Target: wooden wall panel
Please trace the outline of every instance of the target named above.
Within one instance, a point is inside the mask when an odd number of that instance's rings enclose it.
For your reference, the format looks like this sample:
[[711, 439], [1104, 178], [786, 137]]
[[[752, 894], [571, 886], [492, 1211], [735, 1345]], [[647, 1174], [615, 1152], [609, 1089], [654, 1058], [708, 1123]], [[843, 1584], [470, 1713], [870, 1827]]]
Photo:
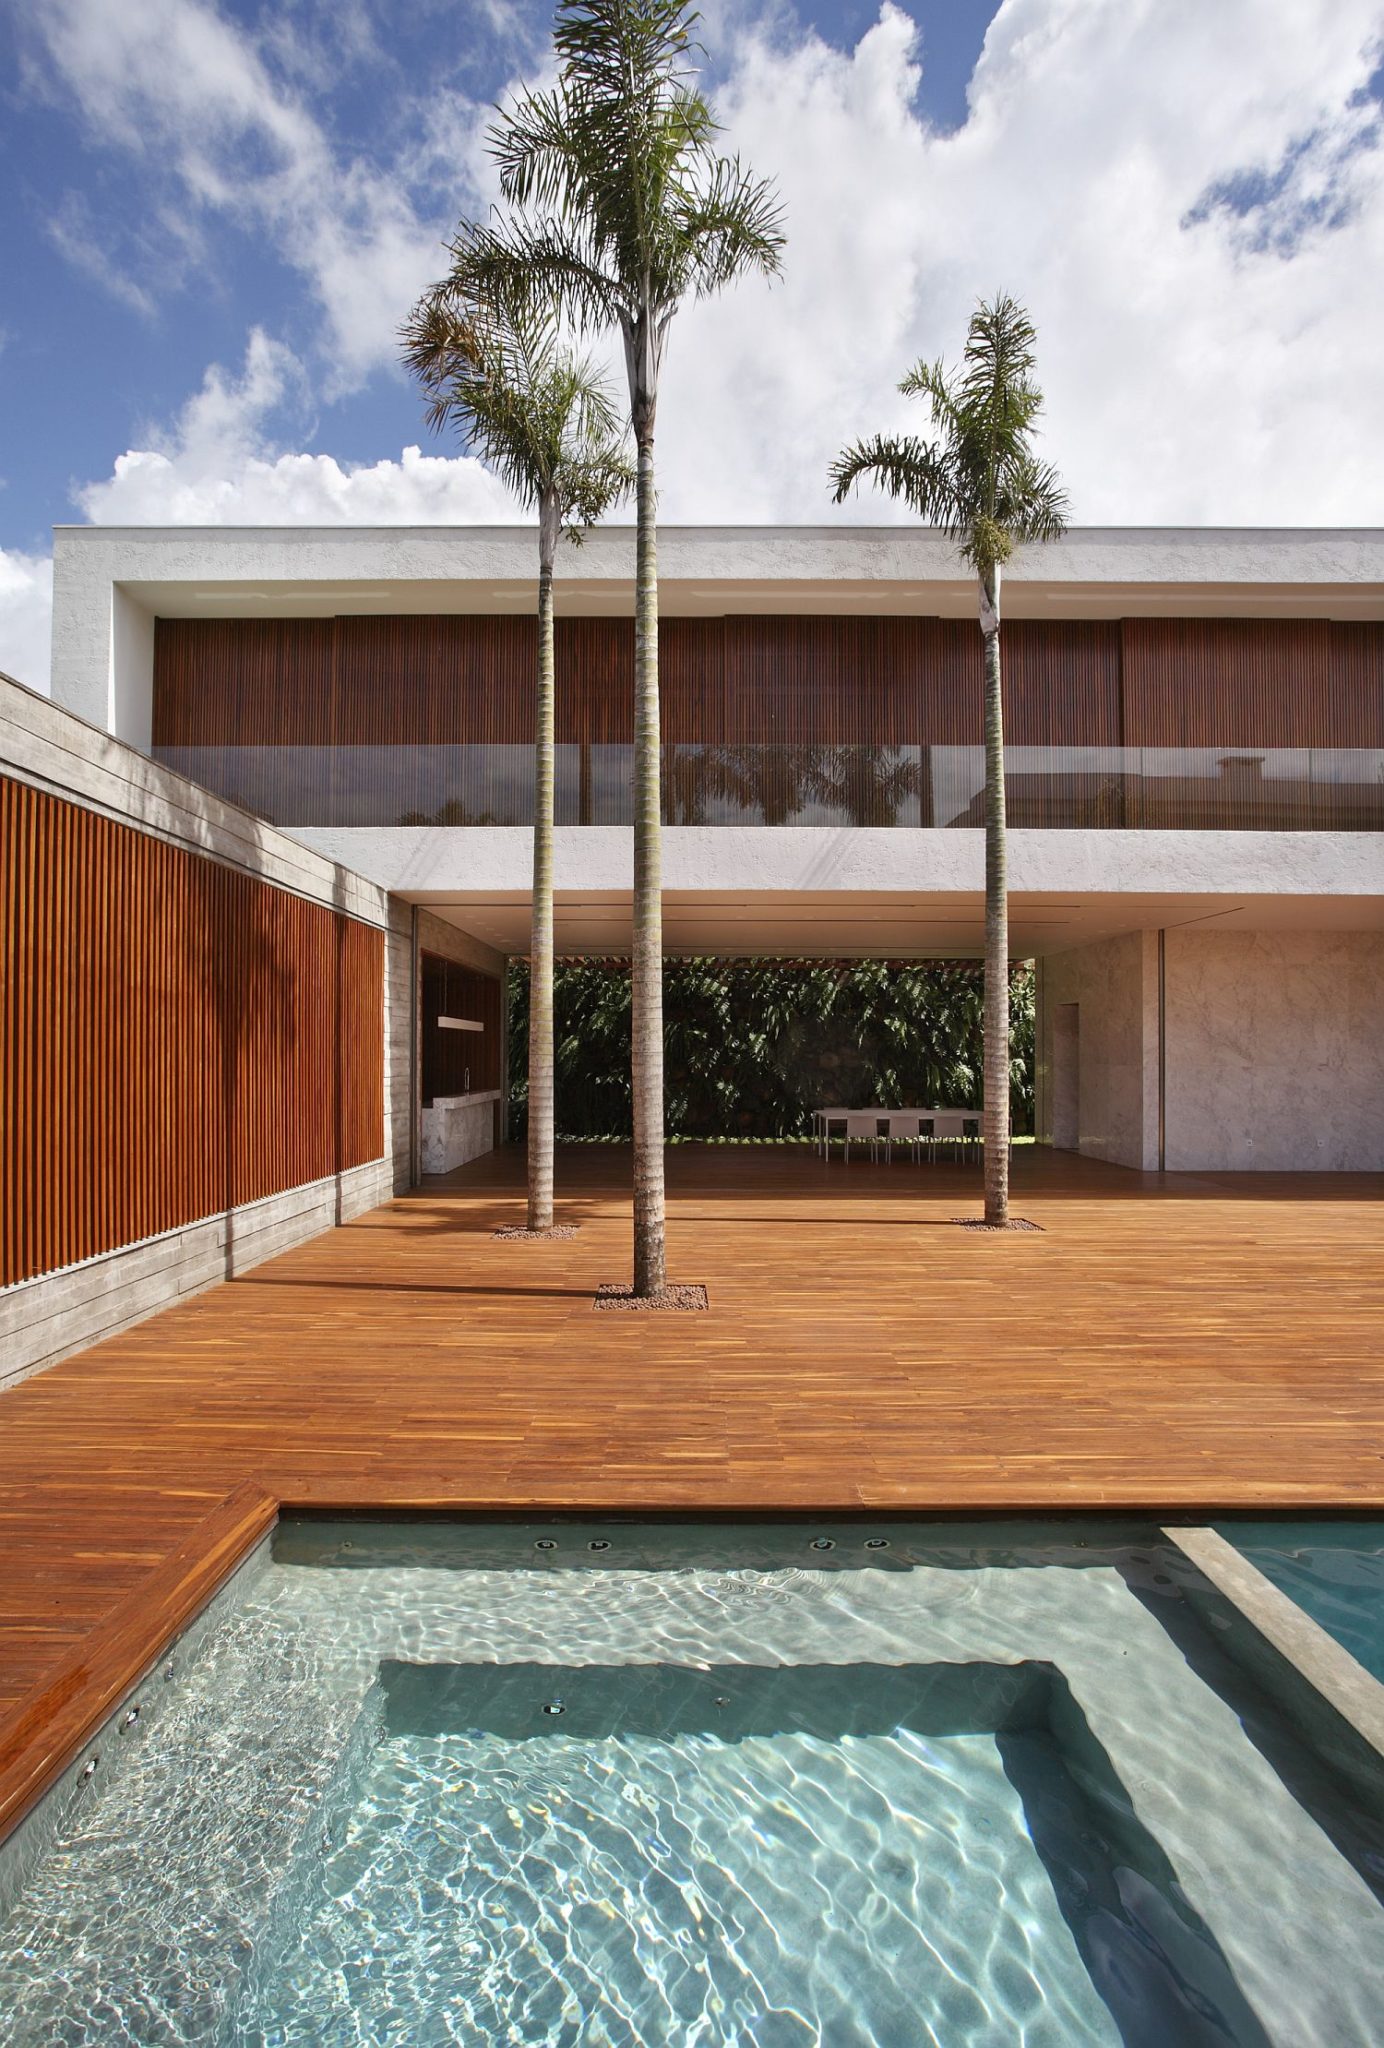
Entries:
[[[1081, 745], [1118, 747], [1121, 742], [1121, 646], [1118, 621], [1044, 621], [1014, 620], [1003, 626], [1002, 641], [1006, 739], [1017, 746]], [[976, 690], [980, 690], [980, 633], [973, 629]]]
[[671, 618], [660, 621], [660, 667], [661, 731], [665, 742], [691, 745], [724, 738], [726, 727], [725, 621], [720, 618]]
[[[968, 639], [953, 622], [908, 618], [741, 616], [724, 620], [724, 726], [702, 737], [736, 743], [917, 745], [921, 737], [947, 739], [969, 716], [963, 674], [965, 653], [972, 653], [978, 678], [978, 636], [972, 628]], [[922, 732], [929, 721], [939, 722], [939, 733]]]
[[[555, 629], [556, 708], [555, 725], [557, 741], [604, 745], [632, 743], [634, 670], [632, 621], [603, 617], [586, 619], [558, 619]], [[531, 655], [523, 687], [531, 707], [535, 689], [534, 660]]]
[[[531, 745], [535, 628], [530, 616], [399, 617], [277, 621], [161, 620], [156, 633], [154, 743], [158, 747]], [[1319, 621], [1132, 619], [1121, 622], [1010, 620], [1005, 629], [1007, 735], [1022, 745], [1341, 747], [1384, 745], [1384, 626]], [[735, 616], [665, 619], [660, 634], [664, 732], [673, 742], [978, 745], [982, 740], [980, 636], [972, 619]], [[557, 736], [562, 743], [629, 744], [633, 735], [633, 635], [628, 618], [559, 619]]]
[[1220, 746], [1284, 748], [1339, 744], [1332, 739], [1331, 625], [1328, 621], [1305, 620], [1131, 619], [1121, 624], [1125, 746], [1214, 748]]
[[152, 739], [155, 747], [262, 746], [330, 744], [333, 738], [333, 668], [336, 622], [330, 619], [161, 619], [156, 620]]
[[1316, 742], [1342, 747], [1384, 748], [1384, 622], [1332, 622], [1331, 631], [1332, 738]]
[[336, 621], [337, 745], [532, 744], [536, 630], [533, 618], [507, 616], [409, 616], [343, 617]]
[[[456, 962], [425, 952], [421, 962], [421, 1098], [425, 1102], [470, 1091], [497, 1089], [502, 1085], [502, 988], [499, 979], [469, 969]], [[481, 1032], [460, 1032], [439, 1027], [437, 1019], [445, 1014], [481, 1022]]]
[[53, 1269], [377, 1158], [383, 1150], [383, 934], [235, 870], [11, 780], [0, 777], [0, 1032], [0, 1285]]

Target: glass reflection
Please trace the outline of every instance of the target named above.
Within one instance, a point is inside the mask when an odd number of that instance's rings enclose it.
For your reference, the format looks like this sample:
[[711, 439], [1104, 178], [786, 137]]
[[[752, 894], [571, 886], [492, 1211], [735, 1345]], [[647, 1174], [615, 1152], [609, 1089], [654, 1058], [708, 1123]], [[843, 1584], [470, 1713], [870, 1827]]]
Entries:
[[[1007, 750], [1006, 809], [1012, 829], [1279, 831], [1372, 831], [1384, 829], [1384, 749], [1146, 748], [1011, 745]], [[980, 746], [675, 742], [663, 749], [663, 814], [671, 825], [976, 829], [984, 825], [984, 752]], [[523, 827], [532, 822], [532, 751], [526, 744], [305, 747], [155, 748], [154, 758], [272, 823], [289, 827]], [[557, 824], [627, 826], [632, 822], [632, 746], [562, 743], [556, 749], [555, 817]]]

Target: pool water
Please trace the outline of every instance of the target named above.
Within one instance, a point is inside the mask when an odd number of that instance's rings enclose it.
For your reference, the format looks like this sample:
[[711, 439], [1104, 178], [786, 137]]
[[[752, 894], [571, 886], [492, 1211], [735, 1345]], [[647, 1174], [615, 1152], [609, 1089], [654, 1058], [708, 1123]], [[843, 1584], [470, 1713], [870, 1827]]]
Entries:
[[130, 1741], [78, 1794], [4, 1924], [0, 1953], [0, 2042], [376, 2046], [571, 2044], [569, 2048], [915, 2048], [1375, 2044], [1384, 2007], [1384, 1814], [1336, 1784], [1313, 1745], [1235, 1661], [1234, 1621], [1209, 1613], [1192, 1567], [1152, 1531], [1130, 1527], [849, 1525], [671, 1526], [621, 1524], [285, 1525]]
[[1347, 1521], [1300, 1523], [1277, 1521], [1238, 1521], [1221, 1526], [1220, 1533], [1346, 1648], [1367, 1671], [1384, 1683], [1384, 1534], [1377, 1525]]

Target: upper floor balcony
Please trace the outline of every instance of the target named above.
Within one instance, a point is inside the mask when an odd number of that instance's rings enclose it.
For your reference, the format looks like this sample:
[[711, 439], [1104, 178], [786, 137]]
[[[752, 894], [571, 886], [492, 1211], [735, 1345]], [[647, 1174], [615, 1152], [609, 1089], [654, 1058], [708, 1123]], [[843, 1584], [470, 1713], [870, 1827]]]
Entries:
[[[1371, 832], [1384, 828], [1384, 622], [1363, 619], [1136, 617], [1012, 620], [1004, 632], [1008, 819], [1015, 830]], [[155, 757], [285, 828], [510, 827], [532, 823], [535, 626], [530, 616], [474, 613], [306, 618], [158, 618], [153, 633], [151, 741]], [[665, 618], [661, 630], [663, 815], [671, 826], [977, 829], [985, 822], [979, 630], [962, 617], [735, 615]], [[563, 826], [623, 826], [632, 823], [633, 634], [628, 617], [561, 618], [557, 633], [556, 823]]]

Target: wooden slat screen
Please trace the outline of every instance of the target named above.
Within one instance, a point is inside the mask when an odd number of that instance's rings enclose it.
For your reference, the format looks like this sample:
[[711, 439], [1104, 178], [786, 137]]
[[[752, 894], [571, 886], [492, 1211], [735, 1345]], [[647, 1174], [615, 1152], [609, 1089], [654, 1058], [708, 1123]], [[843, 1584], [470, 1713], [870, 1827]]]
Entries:
[[[1095, 621], [1042, 622], [1015, 619], [1003, 627], [1002, 642], [1006, 740], [1018, 746], [1120, 746], [1122, 738], [1120, 628], [1117, 622]], [[973, 696], [979, 697], [979, 654], [974, 644], [980, 637], [977, 629], [969, 635], [968, 659], [974, 679]]]
[[1332, 622], [1330, 668], [1332, 687], [1331, 712], [1332, 736], [1318, 739], [1315, 744], [1379, 749], [1384, 746], [1384, 621]]
[[[1122, 621], [1010, 620], [1004, 638], [1006, 724], [1013, 823], [1023, 827], [1379, 829], [1384, 797], [1369, 750], [1384, 749], [1384, 625], [1307, 620], [1131, 618]], [[160, 621], [156, 633], [154, 744], [170, 763], [281, 825], [524, 824], [531, 814], [535, 624], [530, 616], [453, 616], [286, 621]], [[963, 800], [970, 771], [946, 750], [979, 750], [983, 739], [980, 634], [972, 618], [734, 615], [662, 620], [660, 634], [666, 813], [670, 822], [790, 822], [810, 798], [829, 822], [977, 825], [984, 802]], [[556, 636], [559, 823], [629, 824], [634, 632], [626, 617], [559, 619]]]
[[156, 622], [152, 741], [155, 747], [327, 745], [333, 742], [334, 669], [337, 621], [329, 619], [160, 619]]
[[383, 1150], [383, 934], [351, 918], [18, 782], [0, 776], [0, 900], [3, 985], [0, 989], [0, 1285], [15, 1282], [375, 1159]]
[[1126, 619], [1122, 631], [1122, 672], [1125, 745], [1130, 746], [1186, 747], [1253, 746], [1276, 748], [1342, 744], [1335, 737], [1331, 623], [1311, 620]]
[[[532, 743], [534, 626], [529, 617], [459, 615], [307, 620], [159, 620], [156, 635], [153, 741], [156, 747]], [[1008, 736], [1018, 744], [1162, 746], [1384, 746], [1384, 625], [1320, 621], [1132, 618], [1119, 622], [1010, 620], [1004, 632]], [[979, 634], [969, 619], [732, 616], [664, 619], [660, 628], [665, 736], [678, 742], [783, 742], [955, 745], [981, 742]], [[633, 648], [628, 619], [559, 619], [558, 739], [604, 745], [632, 740]]]

